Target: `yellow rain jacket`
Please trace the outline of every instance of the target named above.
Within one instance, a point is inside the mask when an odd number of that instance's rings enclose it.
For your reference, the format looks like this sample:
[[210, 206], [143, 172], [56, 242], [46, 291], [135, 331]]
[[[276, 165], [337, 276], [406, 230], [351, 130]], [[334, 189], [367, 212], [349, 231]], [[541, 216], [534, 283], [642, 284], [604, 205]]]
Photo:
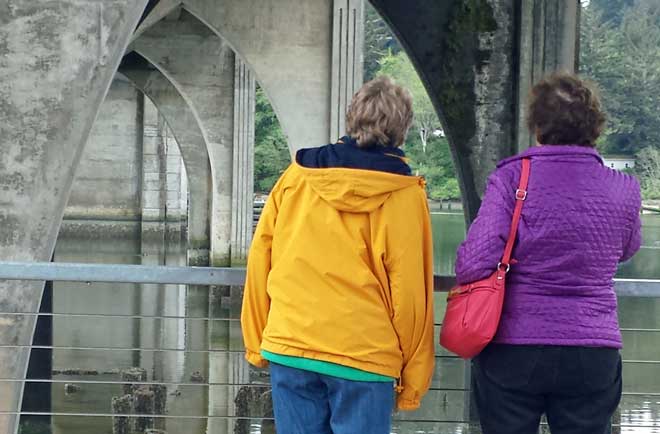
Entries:
[[397, 407], [403, 410], [415, 410], [429, 387], [434, 369], [432, 236], [424, 183], [421, 178], [367, 170], [340, 168], [307, 168], [294, 163], [287, 169], [273, 189], [261, 216], [250, 251], [241, 320], [248, 361], [259, 368], [268, 365], [260, 351], [328, 362], [399, 379]]

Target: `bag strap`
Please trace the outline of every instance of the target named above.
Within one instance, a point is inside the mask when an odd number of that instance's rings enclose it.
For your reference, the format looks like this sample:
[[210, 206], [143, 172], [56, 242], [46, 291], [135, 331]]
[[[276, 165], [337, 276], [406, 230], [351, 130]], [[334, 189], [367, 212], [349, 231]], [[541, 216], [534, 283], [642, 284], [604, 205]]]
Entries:
[[515, 194], [516, 203], [512, 218], [512, 222], [509, 235], [501, 262], [498, 266], [498, 270], [505, 266], [505, 271], [509, 271], [512, 252], [516, 238], [520, 219], [524, 202], [527, 197], [527, 191], [530, 173], [530, 168], [531, 164], [529, 158], [522, 158], [522, 166], [521, 175], [518, 188]]

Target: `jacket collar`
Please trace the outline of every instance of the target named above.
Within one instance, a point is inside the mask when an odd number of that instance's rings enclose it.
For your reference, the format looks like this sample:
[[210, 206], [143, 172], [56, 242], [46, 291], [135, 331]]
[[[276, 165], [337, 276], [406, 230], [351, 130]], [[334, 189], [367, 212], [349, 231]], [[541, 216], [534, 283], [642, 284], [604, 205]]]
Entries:
[[514, 161], [529, 157], [581, 157], [585, 156], [594, 158], [602, 164], [603, 164], [602, 158], [595, 148], [577, 145], [543, 145], [539, 146], [533, 146], [519, 154], [503, 160], [497, 165], [500, 167]]
[[389, 145], [383, 145], [375, 144], [371, 146], [362, 148], [359, 147], [357, 140], [349, 136], [343, 136], [338, 140], [337, 144], [345, 144], [357, 149], [360, 149], [366, 152], [378, 153], [388, 155], [395, 155], [401, 157], [405, 157], [405, 153], [402, 149]]

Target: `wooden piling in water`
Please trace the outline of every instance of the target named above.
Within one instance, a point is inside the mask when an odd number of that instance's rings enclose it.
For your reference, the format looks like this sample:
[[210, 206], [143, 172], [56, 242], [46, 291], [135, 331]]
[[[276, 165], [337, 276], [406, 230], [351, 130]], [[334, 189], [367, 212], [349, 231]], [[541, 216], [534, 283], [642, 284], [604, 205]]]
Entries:
[[113, 415], [112, 422], [112, 434], [130, 434], [130, 419], [129, 415], [131, 414], [133, 406], [133, 399], [132, 395], [125, 395], [117, 397], [112, 397], [111, 406]]
[[157, 415], [161, 415], [165, 414], [166, 407], [167, 403], [167, 387], [163, 385], [152, 385], [151, 389], [154, 393], [154, 413]]
[[[141, 386], [133, 393], [134, 401], [134, 409], [136, 414], [141, 415], [154, 415], [155, 411], [155, 393], [147, 386]], [[154, 428], [154, 420], [153, 416], [139, 416], [134, 418], [134, 428], [136, 433], [143, 433], [148, 429]]]
[[147, 373], [146, 369], [137, 367], [133, 367], [131, 368], [125, 369], [120, 372], [121, 381], [123, 382], [123, 393], [126, 395], [130, 395], [134, 393], [140, 386], [139, 384], [133, 384], [147, 381]]

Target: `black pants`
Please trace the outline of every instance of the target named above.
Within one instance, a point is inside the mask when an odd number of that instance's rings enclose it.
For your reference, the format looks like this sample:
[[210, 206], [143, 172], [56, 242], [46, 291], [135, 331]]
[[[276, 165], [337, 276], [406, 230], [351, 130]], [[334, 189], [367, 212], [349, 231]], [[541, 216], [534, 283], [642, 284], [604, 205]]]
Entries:
[[541, 417], [545, 412], [552, 434], [605, 434], [610, 432], [611, 418], [620, 401], [622, 392], [621, 359], [618, 350], [607, 348], [507, 345], [489, 345], [473, 362], [475, 397], [484, 434], [537, 434]]

